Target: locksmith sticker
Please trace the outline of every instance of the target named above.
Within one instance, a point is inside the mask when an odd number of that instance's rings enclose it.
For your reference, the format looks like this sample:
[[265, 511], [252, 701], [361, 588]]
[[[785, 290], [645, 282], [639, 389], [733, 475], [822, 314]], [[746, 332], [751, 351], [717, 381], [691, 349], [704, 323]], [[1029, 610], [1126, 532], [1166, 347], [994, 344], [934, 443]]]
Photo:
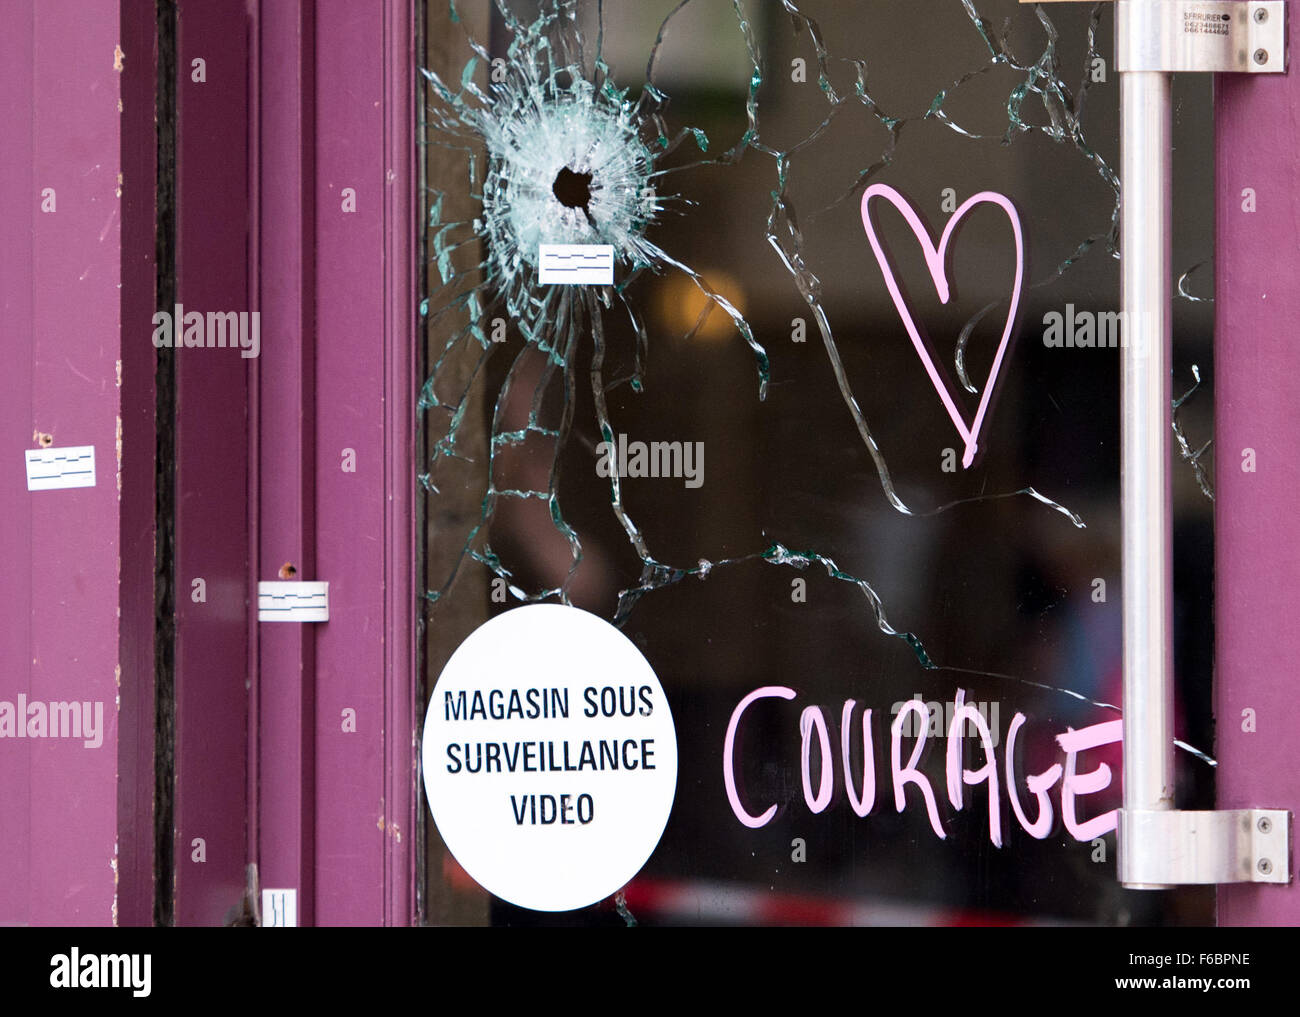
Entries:
[[568, 605], [534, 604], [513, 609], [479, 626], [452, 655], [434, 688], [425, 719], [422, 754], [425, 789], [437, 829], [457, 862], [484, 888], [509, 903], [539, 911], [567, 911], [597, 903], [620, 890], [646, 863], [662, 836], [675, 796], [678, 760], [674, 723], [661, 685], [645, 658], [625, 635], [599, 617]]

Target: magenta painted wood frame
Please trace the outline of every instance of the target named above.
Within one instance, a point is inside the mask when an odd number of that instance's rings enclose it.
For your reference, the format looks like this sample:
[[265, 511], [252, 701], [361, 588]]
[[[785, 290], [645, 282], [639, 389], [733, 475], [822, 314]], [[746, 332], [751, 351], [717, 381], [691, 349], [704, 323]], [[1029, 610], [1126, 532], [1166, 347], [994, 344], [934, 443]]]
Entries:
[[[1288, 5], [1292, 64], [1286, 76], [1220, 76], [1216, 86], [1217, 235], [1215, 352], [1216, 646], [1217, 787], [1219, 808], [1267, 807], [1297, 810], [1300, 799], [1300, 567], [1300, 347], [1297, 343], [1300, 300], [1300, 70], [1295, 63], [1300, 24], [1295, 5]], [[1289, 886], [1255, 885], [1223, 887], [1218, 894], [1220, 925], [1300, 925], [1300, 882]]]
[[[235, 349], [190, 348], [170, 351], [175, 378], [174, 651], [174, 732], [172, 921], [182, 925], [219, 925], [233, 919], [242, 908], [249, 856], [247, 759], [249, 732], [247, 675], [251, 626], [249, 584], [249, 379], [252, 362]], [[248, 23], [242, 4], [224, 2], [179, 4], [176, 28], [175, 299], [187, 312], [242, 311], [250, 308], [249, 242]], [[194, 60], [202, 60], [204, 82], [195, 81]]]
[[[5, 369], [0, 374], [0, 565], [0, 700], [77, 703], [102, 711], [102, 727], [93, 739], [70, 737], [5, 738], [0, 744], [0, 870], [0, 922], [54, 925], [148, 922], [152, 908], [153, 830], [153, 372], [149, 336], [133, 324], [153, 308], [153, 4], [127, 0], [86, 5], [72, 0], [3, 0], [0, 4], [0, 86], [4, 94], [0, 156], [0, 300], [3, 304]], [[28, 491], [23, 452], [43, 446], [94, 446], [95, 486], [62, 490]]]
[[156, 458], [157, 437], [156, 360], [152, 340], [152, 313], [156, 306], [157, 154], [158, 133], [155, 118], [158, 55], [155, 5], [149, 0], [130, 0], [122, 5], [120, 24], [123, 55], [121, 164], [122, 168], [121, 397], [122, 438], [121, 535], [118, 584], [119, 652], [118, 885], [117, 923], [137, 927], [154, 922], [156, 898], [155, 790], [156, 716]]
[[[415, 349], [413, 11], [409, 0], [359, 5], [336, 0], [263, 4], [181, 0], [178, 55], [178, 289], [195, 308], [256, 311], [260, 316], [260, 352], [247, 360], [224, 349], [178, 354], [177, 575], [175, 918], [178, 924], [221, 924], [238, 914], [246, 886], [296, 890], [299, 924], [409, 924], [414, 918], [415, 725], [414, 450]], [[324, 624], [258, 623], [255, 584], [285, 578], [329, 581], [330, 620]], [[188, 593], [202, 570], [220, 580], [204, 603], [192, 603]], [[195, 59], [205, 60], [206, 81], [193, 81]]]
[[[0, 374], [0, 700], [101, 703], [104, 723], [94, 746], [66, 736], [0, 739], [0, 924], [219, 924], [247, 917], [249, 886], [297, 888], [301, 924], [410, 924], [415, 918], [415, 365], [413, 2], [182, 0], [176, 4], [174, 81], [175, 168], [157, 180], [159, 126], [155, 124], [159, 32], [153, 0], [0, 0], [0, 81], [5, 93], [0, 151], [0, 285], [7, 366]], [[152, 342], [154, 311], [175, 309], [261, 313], [259, 357], [229, 349], [183, 348], [158, 359]], [[330, 581], [331, 621], [320, 624], [259, 624], [255, 588], [288, 562], [298, 578]], [[28, 491], [23, 454], [44, 444], [95, 447], [96, 485], [66, 490]], [[156, 230], [174, 244], [174, 265], [155, 266]], [[158, 205], [159, 184], [174, 186], [174, 208]], [[159, 464], [157, 450], [170, 436], [176, 453]]]
[[262, 314], [263, 348], [255, 368], [256, 530], [253, 542], [256, 580], [276, 580], [289, 564], [299, 579], [329, 581], [330, 621], [322, 625], [257, 625], [255, 799], [252, 814], [261, 887], [297, 889], [300, 924], [408, 924], [414, 917], [415, 726], [414, 589], [414, 394], [415, 382], [413, 14], [410, 2], [365, 3], [264, 3], [255, 16], [254, 90], [257, 103], [255, 193], [256, 303]]
[[[415, 253], [414, 13], [408, 1], [360, 4], [342, 0], [321, 0], [316, 4], [315, 117], [316, 443], [316, 577], [330, 581], [331, 623], [318, 630], [316, 683], [317, 791], [315, 818], [317, 888], [316, 924], [408, 924], [415, 919], [415, 737], [420, 715], [416, 705], [414, 471], [417, 313]], [[345, 732], [345, 711], [355, 711], [356, 732]]]

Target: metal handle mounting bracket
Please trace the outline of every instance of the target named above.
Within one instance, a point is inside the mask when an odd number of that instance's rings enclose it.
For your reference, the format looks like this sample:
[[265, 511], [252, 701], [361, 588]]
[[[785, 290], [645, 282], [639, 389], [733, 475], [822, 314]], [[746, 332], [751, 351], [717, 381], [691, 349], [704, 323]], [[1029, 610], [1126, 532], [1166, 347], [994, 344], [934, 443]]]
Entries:
[[1292, 814], [1288, 810], [1243, 809], [1214, 811], [1120, 810], [1118, 826], [1118, 869], [1121, 883], [1131, 888], [1155, 888], [1192, 884], [1253, 883], [1290, 883], [1290, 869]]
[[1121, 72], [1149, 72], [1286, 73], [1287, 65], [1286, 5], [1282, 0], [1167, 0], [1158, 3], [1116, 0], [1116, 69]]

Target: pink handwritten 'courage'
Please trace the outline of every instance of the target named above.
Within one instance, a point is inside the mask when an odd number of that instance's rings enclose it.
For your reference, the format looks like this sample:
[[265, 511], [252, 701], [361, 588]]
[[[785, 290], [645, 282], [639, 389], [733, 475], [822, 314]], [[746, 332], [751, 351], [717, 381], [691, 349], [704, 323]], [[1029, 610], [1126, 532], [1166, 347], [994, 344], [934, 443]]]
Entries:
[[[1060, 782], [1061, 817], [1066, 829], [1076, 841], [1090, 841], [1115, 829], [1118, 815], [1113, 809], [1083, 821], [1078, 816], [1078, 799], [1104, 791], [1111, 784], [1112, 770], [1104, 761], [1085, 773], [1078, 772], [1078, 757], [1084, 752], [1122, 741], [1121, 719], [1058, 734], [1055, 739], [1065, 759], [1026, 779], [1024, 786], [1036, 800], [1036, 819], [1029, 820], [1014, 773], [1015, 743], [1026, 716], [1017, 712], [1009, 724], [1004, 751], [1003, 769], [1007, 799], [1020, 827], [1033, 838], [1046, 839], [1056, 819], [1048, 792]], [[862, 767], [860, 778], [851, 773], [854, 700], [847, 699], [841, 713], [840, 753], [833, 753], [828, 723], [820, 706], [807, 706], [800, 715], [800, 766], [804, 801], [811, 813], [821, 813], [833, 802], [835, 764], [842, 768], [844, 793], [856, 815], [864, 818], [872, 812], [877, 797], [871, 709], [864, 710], [860, 726]], [[1002, 846], [999, 769], [992, 735], [980, 711], [966, 702], [964, 690], [957, 691], [946, 737], [945, 775], [948, 801], [956, 812], [965, 809], [965, 788], [985, 785], [990, 842]], [[915, 712], [928, 721], [927, 706], [915, 698], [904, 702], [890, 727], [890, 774], [896, 812], [904, 812], [908, 784], [918, 788], [932, 829], [941, 840], [946, 838], [934, 788], [919, 766], [927, 738], [927, 725], [922, 723], [905, 765], [902, 759], [908, 716]], [[798, 693], [785, 686], [763, 686], [746, 695], [733, 710], [724, 740], [723, 775], [728, 800], [738, 820], [747, 827], [759, 828], [772, 821], [778, 810], [776, 803], [755, 814], [742, 799], [737, 780], [736, 744], [742, 717], [755, 702], [766, 698], [795, 699]], [[974, 726], [985, 761], [977, 770], [962, 767], [963, 744], [968, 725]], [[819, 780], [813, 788], [814, 752], [818, 761]]]

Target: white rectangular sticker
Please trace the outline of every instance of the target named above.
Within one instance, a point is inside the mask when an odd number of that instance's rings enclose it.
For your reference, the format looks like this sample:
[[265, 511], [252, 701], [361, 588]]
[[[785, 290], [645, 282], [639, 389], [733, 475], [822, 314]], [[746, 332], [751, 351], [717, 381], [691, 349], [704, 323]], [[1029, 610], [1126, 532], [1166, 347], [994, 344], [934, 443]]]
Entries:
[[263, 888], [262, 893], [262, 906], [261, 923], [263, 927], [297, 927], [296, 900], [296, 889], [273, 889]]
[[325, 622], [329, 620], [328, 601], [328, 582], [278, 581], [261, 581], [258, 585], [258, 619], [263, 622]]
[[613, 247], [608, 245], [563, 244], [540, 244], [539, 249], [539, 283], [544, 284], [578, 285], [583, 284], [608, 285], [613, 284]]
[[29, 491], [90, 487], [95, 487], [94, 446], [78, 446], [80, 447], [52, 448], [25, 450], [27, 485]]

